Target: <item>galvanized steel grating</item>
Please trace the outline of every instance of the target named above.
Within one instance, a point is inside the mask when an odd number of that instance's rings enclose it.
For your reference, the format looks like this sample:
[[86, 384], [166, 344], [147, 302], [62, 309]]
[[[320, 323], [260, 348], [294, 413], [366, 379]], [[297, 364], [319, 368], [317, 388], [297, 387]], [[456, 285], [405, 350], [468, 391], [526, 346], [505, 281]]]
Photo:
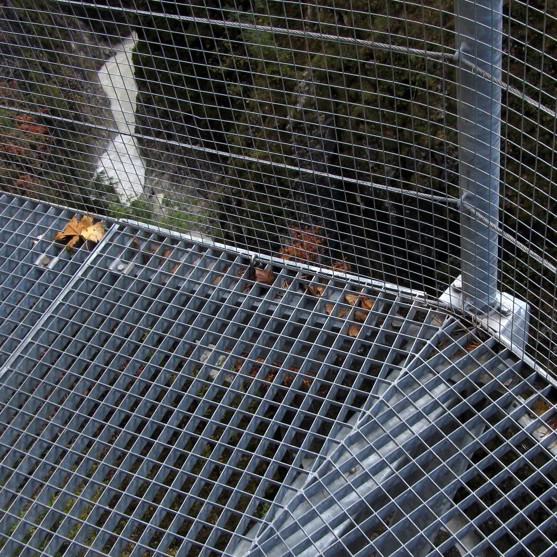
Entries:
[[67, 210], [23, 198], [1, 194], [0, 200], [0, 368], [25, 337], [90, 254], [86, 246], [76, 250], [70, 255], [64, 248], [51, 242], [56, 231], [61, 230], [74, 213]]
[[[550, 554], [555, 533], [555, 458], [555, 393], [511, 353], [464, 322], [407, 295], [297, 269], [257, 262], [244, 255], [120, 225], [52, 306], [12, 360], [1, 389], [0, 540], [3, 555], [199, 555], [368, 554], [371, 547], [378, 555], [427, 554], [435, 540], [437, 554], [450, 555], [459, 547], [480, 554]], [[330, 496], [319, 495], [324, 486]]]

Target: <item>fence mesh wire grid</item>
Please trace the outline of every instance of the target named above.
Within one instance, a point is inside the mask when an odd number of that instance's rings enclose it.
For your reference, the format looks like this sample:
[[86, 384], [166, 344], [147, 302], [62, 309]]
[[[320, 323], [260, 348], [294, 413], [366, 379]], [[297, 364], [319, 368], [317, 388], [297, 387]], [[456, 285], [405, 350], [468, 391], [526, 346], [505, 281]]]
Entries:
[[557, 290], [557, 200], [555, 142], [557, 127], [557, 4], [535, 0], [367, 1], [202, 0], [3, 0], [0, 9], [0, 554], [8, 556], [328, 556], [548, 556], [557, 554]]

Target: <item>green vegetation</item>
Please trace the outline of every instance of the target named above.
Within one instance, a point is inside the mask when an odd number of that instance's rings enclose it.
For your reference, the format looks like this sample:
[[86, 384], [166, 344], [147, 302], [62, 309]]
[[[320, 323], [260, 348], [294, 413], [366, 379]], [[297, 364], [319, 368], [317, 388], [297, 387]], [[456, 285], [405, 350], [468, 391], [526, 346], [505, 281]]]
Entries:
[[[20, 0], [14, 0], [13, 4], [17, 11], [18, 22], [3, 28], [4, 41], [11, 45], [9, 55], [4, 54], [3, 61], [11, 68], [12, 80], [0, 82], [0, 123], [3, 139], [0, 149], [0, 186], [2, 190], [72, 206], [78, 209], [95, 211], [96, 207], [92, 201], [91, 180], [99, 149], [111, 132], [102, 129], [111, 121], [99, 84], [89, 81], [90, 72], [98, 68], [100, 60], [109, 49], [92, 42], [79, 22], [61, 11], [57, 3], [46, 0], [36, 0], [31, 3]], [[74, 45], [74, 49], [68, 49], [68, 44]]]

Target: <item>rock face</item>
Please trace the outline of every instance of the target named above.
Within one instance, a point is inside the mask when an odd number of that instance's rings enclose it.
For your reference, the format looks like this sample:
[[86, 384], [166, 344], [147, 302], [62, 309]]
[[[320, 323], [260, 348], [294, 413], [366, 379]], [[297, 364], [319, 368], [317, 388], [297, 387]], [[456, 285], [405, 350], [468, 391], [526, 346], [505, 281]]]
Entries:
[[57, 3], [44, 0], [14, 0], [0, 6], [0, 31], [2, 38], [0, 45], [0, 115], [5, 134], [0, 147], [0, 187], [7, 191], [48, 200], [87, 210], [95, 210], [104, 188], [102, 184], [98, 185], [101, 191], [97, 191], [92, 181], [96, 161], [103, 149], [114, 125], [107, 100], [95, 74], [112, 51], [110, 44], [92, 32], [83, 21], [61, 10]]

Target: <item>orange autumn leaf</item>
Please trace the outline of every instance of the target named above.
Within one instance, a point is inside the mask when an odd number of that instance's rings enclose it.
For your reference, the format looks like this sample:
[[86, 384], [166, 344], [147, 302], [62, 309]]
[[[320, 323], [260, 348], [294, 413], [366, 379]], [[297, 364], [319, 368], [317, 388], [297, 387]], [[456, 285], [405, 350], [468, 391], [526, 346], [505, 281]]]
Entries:
[[79, 223], [75, 215], [69, 222], [66, 226], [63, 231], [57, 233], [55, 240], [58, 241], [63, 239], [69, 236], [79, 235]]
[[102, 239], [104, 235], [104, 223], [100, 222], [94, 224], [93, 219], [89, 216], [83, 216], [79, 221], [75, 215], [67, 224], [63, 231], [57, 233], [55, 240], [58, 241], [70, 239], [65, 247], [70, 251], [80, 239], [92, 241], [96, 243]]
[[363, 308], [368, 310], [372, 309], [375, 299], [366, 297], [361, 297], [361, 304]]
[[341, 318], [342, 318], [346, 317], [349, 313], [349, 309], [345, 307], [341, 307], [339, 310], [339, 312], [338, 316]]
[[96, 224], [92, 225], [82, 231], [81, 236], [84, 240], [89, 240], [95, 242], [100, 241], [104, 236], [104, 222], [97, 222]]
[[265, 284], [272, 285], [275, 279], [275, 276], [272, 269], [267, 269], [255, 268], [255, 278], [256, 282], [264, 283]]
[[551, 407], [546, 401], [542, 399], [539, 399], [535, 401], [536, 402], [532, 405], [532, 409], [536, 414], [536, 415], [540, 416], [546, 413]]
[[363, 322], [367, 319], [368, 312], [366, 311], [358, 310], [360, 311], [355, 311], [354, 317], [356, 321]]
[[353, 305], [357, 305], [359, 298], [359, 296], [355, 294], [345, 294], [345, 300], [348, 304]]
[[464, 347], [465, 350], [469, 352], [473, 351], [481, 345], [481, 342], [477, 341], [472, 341]]
[[353, 324], [348, 327], [348, 335], [352, 337], [357, 337], [361, 329], [361, 327], [357, 325]]

